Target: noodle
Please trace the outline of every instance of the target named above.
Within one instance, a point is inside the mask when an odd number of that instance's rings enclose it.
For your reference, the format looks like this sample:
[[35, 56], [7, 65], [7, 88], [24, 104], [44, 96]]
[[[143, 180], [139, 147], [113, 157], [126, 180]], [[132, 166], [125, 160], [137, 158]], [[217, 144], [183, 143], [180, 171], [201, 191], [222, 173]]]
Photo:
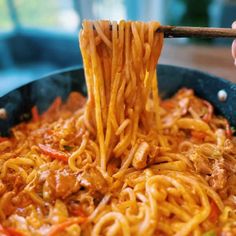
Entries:
[[160, 23], [92, 21], [84, 21], [80, 36], [80, 47], [82, 52], [88, 95], [87, 101], [80, 93], [72, 92], [65, 104], [58, 97], [46, 112], [39, 114], [36, 106], [32, 108], [32, 120], [12, 128], [12, 136], [8, 138], [0, 137], [0, 235], [7, 235], [108, 235], [146, 235], [173, 235], [177, 236], [198, 235], [236, 235], [236, 188], [236, 141], [231, 132], [227, 120], [214, 114], [212, 105], [206, 101], [195, 96], [191, 89], [182, 88], [170, 99], [162, 100], [159, 96], [156, 66], [161, 52], [164, 34], [156, 32]]

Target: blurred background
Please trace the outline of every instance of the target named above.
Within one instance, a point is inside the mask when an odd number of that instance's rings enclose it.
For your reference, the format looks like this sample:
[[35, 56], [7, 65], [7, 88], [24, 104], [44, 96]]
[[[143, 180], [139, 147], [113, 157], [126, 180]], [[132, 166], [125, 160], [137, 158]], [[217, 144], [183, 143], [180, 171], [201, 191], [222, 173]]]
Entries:
[[[78, 45], [78, 34], [83, 19], [138, 20], [148, 21], [149, 20], [157, 20], [162, 24], [200, 26], [231, 27], [232, 22], [236, 19], [236, 0], [131, 0], [13, 0], [0, 0], [0, 96], [16, 87], [58, 70], [77, 65], [82, 63], [80, 52]], [[230, 47], [232, 40], [211, 40], [167, 39], [165, 44], [161, 58], [161, 63], [179, 65], [187, 67], [192, 67], [206, 71], [236, 82], [235, 78], [236, 73], [230, 53]]]

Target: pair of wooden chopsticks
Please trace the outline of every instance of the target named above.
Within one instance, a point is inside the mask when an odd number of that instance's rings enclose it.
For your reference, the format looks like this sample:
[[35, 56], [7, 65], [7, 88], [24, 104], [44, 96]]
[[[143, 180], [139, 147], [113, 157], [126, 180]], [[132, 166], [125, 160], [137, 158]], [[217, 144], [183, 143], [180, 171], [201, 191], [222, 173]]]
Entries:
[[[216, 28], [202, 27], [174, 26], [166, 26], [162, 25], [157, 31], [158, 32], [163, 32], [165, 38], [189, 38], [193, 37], [202, 38], [236, 38], [236, 29], [226, 28]], [[112, 29], [111, 25], [109, 29]], [[95, 26], [94, 29], [95, 31]]]
[[158, 32], [163, 32], [165, 38], [184, 38], [184, 37], [188, 38], [192, 37], [209, 38], [236, 38], [236, 29], [226, 28], [218, 28], [198, 27], [193, 27], [175, 26], [161, 26], [158, 30]]

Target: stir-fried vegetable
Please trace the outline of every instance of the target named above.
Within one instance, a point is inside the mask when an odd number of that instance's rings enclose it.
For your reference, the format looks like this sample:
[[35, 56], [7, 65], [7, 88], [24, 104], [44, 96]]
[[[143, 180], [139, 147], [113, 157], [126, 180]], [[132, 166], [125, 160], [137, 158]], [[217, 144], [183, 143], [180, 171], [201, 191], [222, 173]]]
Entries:
[[220, 213], [219, 209], [214, 201], [211, 201], [211, 212], [209, 216], [210, 221], [214, 223], [216, 223], [218, 219]]
[[67, 155], [64, 153], [60, 151], [54, 149], [47, 145], [39, 144], [38, 147], [39, 147], [41, 152], [51, 157], [51, 158], [60, 160], [64, 162], [67, 162], [68, 160], [68, 155]]
[[35, 122], [39, 121], [40, 118], [37, 107], [35, 105], [34, 108], [33, 106], [31, 110], [32, 116], [32, 120]]
[[216, 232], [214, 230], [210, 230], [210, 231], [204, 233], [202, 236], [216, 236]]
[[9, 227], [3, 227], [0, 223], [0, 235], [5, 236], [23, 236], [23, 234], [17, 230], [13, 228]]

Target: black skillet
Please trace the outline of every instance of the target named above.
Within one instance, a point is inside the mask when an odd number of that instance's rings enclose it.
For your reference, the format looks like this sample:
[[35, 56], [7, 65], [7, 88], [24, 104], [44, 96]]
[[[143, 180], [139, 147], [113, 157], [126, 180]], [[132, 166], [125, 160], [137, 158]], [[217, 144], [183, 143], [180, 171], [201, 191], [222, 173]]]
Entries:
[[[64, 101], [71, 91], [78, 91], [86, 95], [86, 87], [84, 78], [83, 67], [77, 67], [68, 69], [45, 77], [27, 84], [8, 93], [0, 98], [0, 108], [5, 108], [7, 112], [7, 119], [4, 120], [0, 119], [0, 135], [3, 136], [9, 135], [10, 128], [24, 120], [30, 119], [31, 114], [30, 113], [31, 109], [35, 104], [41, 112], [45, 111], [57, 96], [61, 96]], [[166, 98], [171, 96], [179, 89], [183, 87], [192, 88], [198, 96], [207, 100], [212, 103], [217, 113], [222, 115], [227, 118], [232, 126], [236, 126], [236, 85], [230, 82], [202, 72], [194, 70], [178, 67], [166, 65], [159, 65], [158, 68], [159, 88], [161, 97]], [[218, 99], [218, 92], [223, 89], [227, 94], [227, 99], [223, 102]]]

